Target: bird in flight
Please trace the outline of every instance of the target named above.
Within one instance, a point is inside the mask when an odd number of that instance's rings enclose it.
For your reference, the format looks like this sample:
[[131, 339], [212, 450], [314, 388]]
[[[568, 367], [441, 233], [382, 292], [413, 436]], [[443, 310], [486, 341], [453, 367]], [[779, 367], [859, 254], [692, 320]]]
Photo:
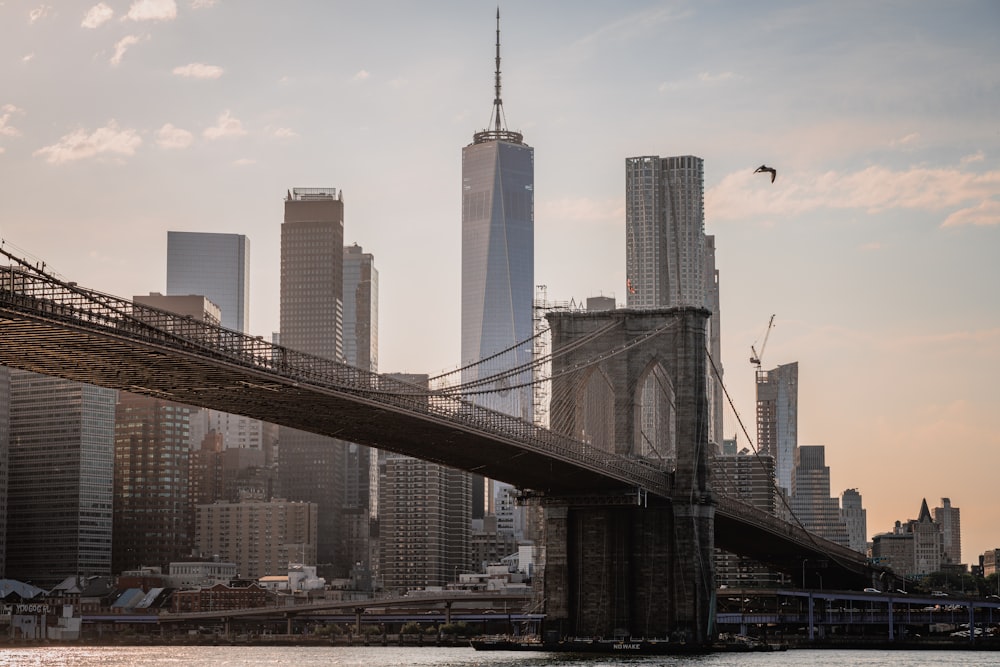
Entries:
[[768, 167], [763, 164], [755, 170], [754, 173], [760, 173], [769, 172], [771, 176], [771, 182], [773, 183], [775, 179], [776, 175], [776, 169]]

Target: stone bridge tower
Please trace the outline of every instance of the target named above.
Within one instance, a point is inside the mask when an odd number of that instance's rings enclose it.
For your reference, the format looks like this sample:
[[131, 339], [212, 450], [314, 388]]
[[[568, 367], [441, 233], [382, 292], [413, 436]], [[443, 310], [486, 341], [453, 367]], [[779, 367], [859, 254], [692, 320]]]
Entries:
[[547, 630], [566, 636], [596, 636], [669, 637], [704, 644], [714, 639], [714, 505], [709, 485], [706, 325], [710, 312], [696, 307], [667, 309], [554, 312], [548, 315], [552, 336], [551, 428], [584, 441], [589, 447], [647, 461], [667, 475], [672, 492], [668, 498], [648, 496], [639, 489], [623, 489], [619, 496], [543, 497], [545, 524], [544, 592]]

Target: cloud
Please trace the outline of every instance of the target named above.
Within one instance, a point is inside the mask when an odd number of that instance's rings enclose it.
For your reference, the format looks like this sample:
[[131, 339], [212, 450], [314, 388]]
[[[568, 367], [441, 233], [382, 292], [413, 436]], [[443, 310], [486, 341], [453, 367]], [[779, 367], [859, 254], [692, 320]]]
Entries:
[[157, 145], [162, 148], [167, 149], [181, 149], [189, 147], [193, 141], [193, 134], [189, 131], [178, 128], [169, 123], [165, 123], [157, 132]]
[[33, 24], [42, 19], [52, 15], [54, 10], [51, 6], [42, 5], [29, 11], [29, 24]]
[[16, 113], [24, 113], [22, 110], [11, 104], [5, 104], [0, 109], [0, 136], [13, 137], [20, 136], [20, 131], [9, 124], [11, 117]]
[[115, 66], [119, 65], [126, 51], [132, 46], [140, 42], [140, 37], [137, 35], [128, 35], [119, 40], [115, 45], [115, 54], [109, 59], [109, 63]]
[[352, 81], [357, 82], [365, 81], [370, 77], [370, 73], [363, 69], [359, 71], [352, 77]]
[[119, 129], [116, 121], [111, 119], [106, 126], [99, 128], [88, 134], [85, 129], [78, 129], [64, 136], [55, 144], [41, 148], [34, 152], [35, 156], [43, 157], [51, 164], [63, 164], [78, 160], [109, 154], [119, 156], [131, 156], [143, 141], [134, 129]]
[[972, 163], [976, 162], [980, 162], [984, 160], [985, 156], [982, 150], [980, 150], [975, 153], [968, 155], [962, 157], [960, 161], [963, 165]]
[[703, 72], [698, 75], [699, 80], [706, 83], [717, 83], [736, 78], [736, 74], [730, 71], [715, 74], [708, 72]]
[[946, 218], [940, 227], [977, 226], [993, 226], [1000, 225], [1000, 201], [991, 199], [983, 201], [976, 206], [962, 209], [953, 213]]
[[300, 135], [293, 130], [288, 128], [280, 127], [282, 128], [277, 128], [273, 131], [273, 135], [275, 138], [284, 139], [297, 137]]
[[[821, 209], [861, 209], [873, 214], [889, 210], [921, 210], [937, 212], [962, 208], [946, 219], [944, 227], [966, 224], [993, 224], [997, 203], [991, 200], [1000, 187], [1000, 170], [977, 174], [954, 168], [932, 168], [916, 167], [903, 171], [894, 171], [882, 166], [871, 166], [859, 171], [841, 173], [832, 171], [820, 174], [779, 173], [775, 185], [756, 179], [749, 169], [728, 175], [706, 193], [706, 216], [714, 220], [743, 220], [754, 217], [789, 217]], [[970, 208], [972, 201], [978, 204]]]
[[204, 63], [191, 63], [191, 64], [176, 67], [172, 70], [173, 74], [187, 78], [208, 79], [216, 79], [222, 76], [224, 69], [219, 66], [203, 64]]
[[102, 2], [89, 9], [80, 26], [91, 30], [96, 28], [108, 21], [113, 17], [114, 11], [112, 8], [103, 2]]
[[889, 142], [890, 147], [906, 147], [915, 144], [920, 137], [920, 133], [913, 132], [896, 139], [891, 139]]
[[206, 138], [212, 140], [229, 137], [236, 137], [246, 135], [247, 131], [243, 127], [241, 121], [232, 117], [229, 110], [225, 110], [219, 117], [216, 125], [205, 129], [202, 135]]
[[571, 228], [577, 229], [584, 224], [602, 224], [610, 222], [617, 223], [625, 218], [624, 201], [619, 198], [597, 200], [586, 197], [547, 200], [535, 205], [538, 207], [537, 218], [550, 221], [554, 224], [564, 224]]
[[242, 158], [233, 161], [233, 165], [242, 167], [243, 166], [248, 166], [256, 164], [256, 160], [249, 158]]
[[883, 249], [883, 245], [879, 242], [872, 241], [864, 244], [860, 246], [860, 250], [864, 252], [871, 252], [878, 251]]
[[131, 6], [125, 18], [134, 21], [167, 21], [175, 19], [177, 15], [177, 8], [175, 0], [136, 0]]
[[191, 0], [190, 5], [191, 9], [197, 9], [208, 8], [213, 6], [217, 4], [217, 0]]

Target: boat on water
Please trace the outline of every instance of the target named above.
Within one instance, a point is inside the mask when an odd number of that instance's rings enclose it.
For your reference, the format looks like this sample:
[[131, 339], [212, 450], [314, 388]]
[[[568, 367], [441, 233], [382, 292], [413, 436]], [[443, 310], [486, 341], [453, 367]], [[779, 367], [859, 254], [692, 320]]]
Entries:
[[702, 645], [664, 639], [630, 638], [609, 639], [589, 638], [568, 638], [544, 641], [538, 636], [521, 636], [496, 635], [473, 638], [469, 643], [476, 651], [535, 651], [580, 653], [655, 655], [686, 655], [719, 652], [765, 652], [785, 650], [786, 646], [751, 639], [737, 640], [731, 639], [707, 645]]

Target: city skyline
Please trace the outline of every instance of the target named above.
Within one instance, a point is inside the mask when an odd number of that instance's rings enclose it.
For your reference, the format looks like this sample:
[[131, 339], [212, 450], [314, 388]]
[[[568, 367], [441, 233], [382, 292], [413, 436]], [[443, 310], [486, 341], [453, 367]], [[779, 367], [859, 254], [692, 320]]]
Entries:
[[[965, 561], [1000, 545], [991, 491], [1000, 461], [995, 375], [1000, 368], [1000, 310], [995, 306], [1000, 270], [990, 252], [1000, 241], [999, 47], [993, 36], [1000, 9], [990, 2], [931, 5], [776, 3], [761, 5], [639, 2], [627, 8], [579, 2], [571, 10], [518, 1], [501, 5], [507, 125], [528, 135], [539, 156], [535, 168], [535, 279], [554, 300], [604, 295], [626, 302], [623, 162], [632, 155], [697, 155], [705, 160], [706, 233], [715, 236], [726, 385], [752, 438], [755, 385], [749, 350], [776, 313], [763, 368], [799, 362], [799, 445], [824, 445], [833, 494], [855, 487], [864, 495], [870, 537], [910, 517], [921, 498], [950, 497], [963, 511], [962, 550]], [[495, 4], [438, 2], [425, 6], [276, 8], [250, 12], [232, 2], [97, 2], [74, 10], [12, 0], [0, 7], [0, 174], [9, 189], [0, 204], [0, 237], [74, 282], [122, 296], [165, 290], [166, 230], [246, 234], [252, 245], [251, 333], [267, 337], [278, 328], [279, 221], [286, 184], [336, 185], [350, 202], [343, 243], [359, 243], [380, 262], [380, 369], [431, 373], [459, 365], [460, 242], [460, 146], [489, 121]], [[730, 437], [740, 429], [727, 409], [724, 434]], [[752, 171], [763, 163], [777, 169], [776, 180]]]

